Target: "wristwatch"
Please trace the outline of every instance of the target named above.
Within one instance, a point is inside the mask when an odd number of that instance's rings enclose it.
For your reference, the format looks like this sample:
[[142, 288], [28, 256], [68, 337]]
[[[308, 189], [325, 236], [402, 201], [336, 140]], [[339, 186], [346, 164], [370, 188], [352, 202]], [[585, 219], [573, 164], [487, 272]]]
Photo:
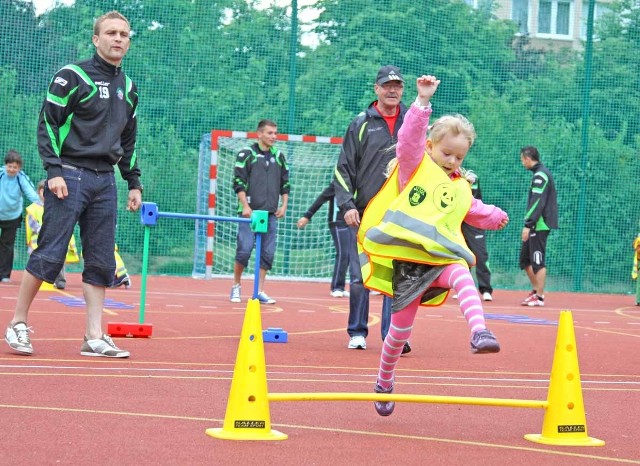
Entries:
[[143, 186], [144, 185], [140, 185], [136, 186], [130, 189], [136, 189], [140, 191], [142, 193], [144, 189]]

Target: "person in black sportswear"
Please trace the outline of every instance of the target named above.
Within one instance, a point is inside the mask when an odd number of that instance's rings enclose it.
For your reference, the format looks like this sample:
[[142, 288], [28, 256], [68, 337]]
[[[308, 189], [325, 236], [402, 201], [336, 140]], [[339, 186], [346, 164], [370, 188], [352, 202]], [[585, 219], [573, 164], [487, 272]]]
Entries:
[[521, 149], [520, 154], [521, 162], [524, 167], [532, 172], [533, 176], [529, 190], [523, 230], [521, 234], [520, 268], [526, 272], [533, 289], [521, 304], [525, 306], [544, 306], [544, 290], [546, 278], [546, 249], [547, 239], [551, 229], [558, 229], [558, 212], [557, 195], [554, 180], [549, 170], [541, 163], [538, 150], [532, 146], [526, 146]]
[[[493, 289], [491, 285], [491, 271], [489, 267], [489, 258], [486, 243], [486, 231], [480, 228], [475, 227], [465, 222], [461, 223], [461, 229], [466, 242], [470, 249], [476, 257], [475, 273], [478, 289], [484, 301], [493, 301], [492, 297]], [[468, 171], [466, 178], [471, 184], [472, 195], [475, 199], [482, 200], [482, 193], [479, 181], [475, 173]]]
[[330, 296], [338, 298], [349, 297], [350, 293], [345, 289], [347, 269], [351, 280], [360, 273], [360, 267], [357, 255], [357, 248], [353, 241], [352, 229], [348, 226], [344, 220], [344, 212], [337, 207], [335, 200], [335, 189], [332, 182], [320, 194], [304, 214], [297, 222], [297, 227], [300, 229], [304, 228], [311, 220], [314, 214], [320, 209], [322, 205], [328, 202], [328, 224], [335, 250], [335, 258], [330, 289]]
[[[268, 223], [267, 232], [262, 235], [258, 295], [254, 297], [264, 304], [275, 304], [276, 300], [268, 296], [264, 290], [264, 284], [267, 272], [272, 268], [275, 255], [278, 220], [284, 217], [286, 213], [290, 189], [289, 178], [289, 171], [285, 155], [274, 146], [277, 139], [277, 125], [273, 120], [263, 119], [257, 125], [257, 142], [239, 151], [236, 160], [233, 178], [233, 187], [238, 199], [238, 214], [243, 217], [250, 218], [253, 210], [268, 211]], [[234, 278], [229, 300], [234, 303], [241, 303], [241, 276], [248, 263], [255, 244], [255, 234], [248, 223], [239, 223], [238, 228], [236, 252], [234, 266]]]
[[[345, 221], [352, 228], [353, 244], [357, 244], [356, 235], [361, 218], [368, 203], [380, 189], [386, 180], [384, 172], [389, 161], [396, 156], [393, 147], [397, 141], [398, 131], [402, 124], [407, 108], [401, 101], [404, 88], [404, 79], [397, 66], [387, 65], [379, 69], [374, 86], [374, 91], [377, 97], [364, 112], [360, 113], [350, 124], [346, 132], [335, 171], [334, 182], [336, 203], [343, 212]], [[352, 278], [350, 290], [350, 306], [347, 331], [350, 337], [348, 349], [366, 349], [366, 338], [368, 334], [369, 292], [363, 284], [360, 270], [357, 276]], [[391, 298], [383, 296], [381, 335], [383, 341], [388, 331], [391, 315]], [[406, 343], [404, 353], [410, 352], [410, 345]]]
[[87, 317], [84, 341], [81, 347], [81, 355], [122, 358], [129, 357], [129, 352], [119, 349], [102, 330], [102, 314], [106, 288], [113, 284], [116, 266], [114, 256], [117, 204], [117, 197], [114, 168], [117, 164], [122, 177], [128, 184], [127, 210], [135, 211], [141, 206], [142, 188], [135, 149], [137, 124], [136, 113], [138, 98], [136, 86], [122, 70], [121, 63], [129, 48], [131, 31], [128, 20], [117, 11], [111, 11], [96, 19], [92, 41], [97, 51], [92, 58], [65, 66], [56, 73], [50, 83], [40, 114], [38, 130], [38, 148], [48, 178], [44, 196], [44, 215], [37, 248], [30, 256], [22, 280], [14, 315], [5, 332], [5, 340], [15, 352], [28, 355], [33, 353], [27, 321], [29, 309], [43, 281], [53, 283], [64, 264], [68, 245], [75, 225], [79, 223], [84, 262], [82, 277], [84, 298], [87, 306]]

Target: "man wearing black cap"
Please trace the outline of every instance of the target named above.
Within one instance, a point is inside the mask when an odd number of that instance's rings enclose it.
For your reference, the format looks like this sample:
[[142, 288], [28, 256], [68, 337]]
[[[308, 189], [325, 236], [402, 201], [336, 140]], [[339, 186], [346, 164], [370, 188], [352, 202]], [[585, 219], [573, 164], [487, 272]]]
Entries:
[[[398, 67], [389, 64], [379, 69], [374, 86], [374, 91], [377, 97], [364, 112], [360, 113], [350, 124], [345, 135], [335, 172], [334, 182], [336, 203], [344, 213], [345, 222], [351, 227], [355, 238], [361, 217], [368, 203], [380, 189], [386, 180], [384, 173], [388, 162], [395, 157], [395, 150], [389, 148], [396, 144], [398, 131], [403, 121], [407, 108], [401, 101], [404, 88], [404, 79]], [[350, 290], [350, 306], [347, 332], [350, 337], [348, 349], [366, 349], [366, 338], [368, 334], [369, 290], [364, 287], [361, 275], [352, 278]], [[381, 331], [383, 341], [388, 330], [390, 321], [391, 299], [385, 296], [383, 302]], [[410, 352], [409, 344], [404, 347], [403, 353]]]

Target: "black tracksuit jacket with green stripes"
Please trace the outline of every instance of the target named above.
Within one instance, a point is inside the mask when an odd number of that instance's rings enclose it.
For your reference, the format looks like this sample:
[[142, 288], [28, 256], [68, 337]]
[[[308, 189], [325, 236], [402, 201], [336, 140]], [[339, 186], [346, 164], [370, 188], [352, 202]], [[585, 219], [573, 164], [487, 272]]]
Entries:
[[558, 228], [558, 211], [557, 194], [554, 180], [549, 170], [543, 164], [539, 162], [530, 169], [533, 174], [531, 185], [529, 190], [524, 225], [528, 228], [532, 228], [538, 231], [543, 231]]
[[356, 207], [361, 216], [368, 204], [381, 188], [386, 180], [384, 173], [389, 161], [396, 156], [394, 147], [397, 142], [398, 131], [402, 124], [407, 108], [404, 104], [400, 103], [400, 111], [394, 127], [394, 134], [390, 134], [387, 123], [375, 107], [373, 101], [367, 109], [356, 117], [350, 124], [346, 132], [341, 149], [335, 171], [334, 182], [336, 204], [345, 212]]
[[52, 77], [40, 114], [38, 129], [38, 145], [40, 155], [49, 178], [61, 176], [61, 165], [65, 163], [101, 172], [112, 172], [117, 163], [123, 179], [127, 181], [129, 189], [140, 187], [140, 176], [135, 149], [137, 126], [136, 111], [138, 103], [138, 94], [135, 84], [117, 67], [107, 62], [96, 54], [92, 58], [63, 67]]

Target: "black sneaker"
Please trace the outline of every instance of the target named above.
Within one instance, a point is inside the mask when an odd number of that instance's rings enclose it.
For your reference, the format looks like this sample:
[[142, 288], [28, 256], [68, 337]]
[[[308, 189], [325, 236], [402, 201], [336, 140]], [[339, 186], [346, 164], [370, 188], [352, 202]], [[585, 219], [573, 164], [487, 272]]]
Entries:
[[500, 346], [495, 337], [488, 329], [485, 329], [474, 332], [472, 336], [470, 345], [472, 353], [496, 353], [500, 351]]
[[[392, 414], [394, 410], [395, 406], [395, 401], [375, 401], [374, 405], [377, 412], [380, 416], [388, 416]], [[393, 386], [387, 389], [382, 388], [376, 383], [374, 391], [377, 393], [393, 393]]]
[[409, 343], [409, 341], [406, 341], [403, 347], [401, 354], [406, 354], [410, 353], [412, 349]]
[[131, 286], [131, 280], [128, 274], [126, 274], [118, 278], [116, 275], [114, 282], [112, 286], [112, 288], [123, 286], [128, 290]]

